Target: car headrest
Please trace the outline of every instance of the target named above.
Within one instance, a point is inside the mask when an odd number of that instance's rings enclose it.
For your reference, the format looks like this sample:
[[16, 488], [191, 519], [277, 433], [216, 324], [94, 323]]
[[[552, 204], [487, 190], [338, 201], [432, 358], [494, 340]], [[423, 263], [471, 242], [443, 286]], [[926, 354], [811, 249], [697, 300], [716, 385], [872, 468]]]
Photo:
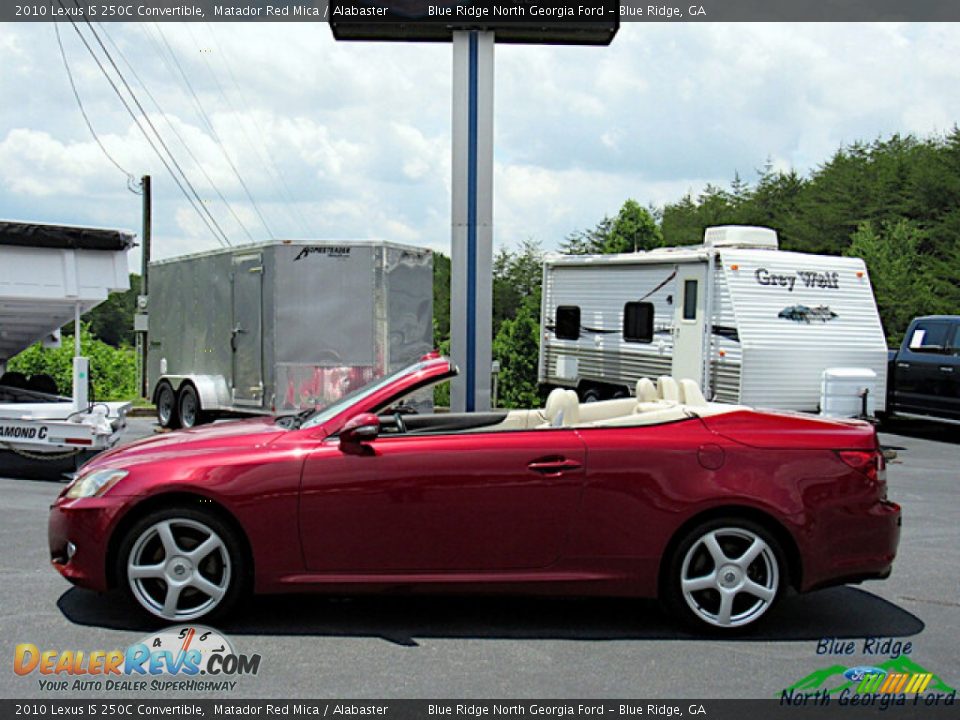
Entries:
[[554, 426], [570, 426], [579, 423], [579, 399], [575, 391], [570, 390], [566, 390], [561, 401], [560, 412], [551, 421]]
[[563, 388], [555, 388], [548, 396], [544, 409], [544, 415], [546, 420], [551, 423], [561, 410], [566, 396], [567, 390]]
[[683, 379], [679, 382], [681, 394], [681, 400], [684, 404], [696, 406], [705, 406], [707, 402], [698, 384], [694, 381], [690, 379]]
[[660, 376], [657, 381], [657, 387], [659, 399], [675, 402], [680, 402], [679, 387], [676, 380], [669, 376]]
[[648, 377], [641, 377], [636, 384], [636, 398], [638, 402], [655, 402], [658, 398], [657, 388], [653, 382]]

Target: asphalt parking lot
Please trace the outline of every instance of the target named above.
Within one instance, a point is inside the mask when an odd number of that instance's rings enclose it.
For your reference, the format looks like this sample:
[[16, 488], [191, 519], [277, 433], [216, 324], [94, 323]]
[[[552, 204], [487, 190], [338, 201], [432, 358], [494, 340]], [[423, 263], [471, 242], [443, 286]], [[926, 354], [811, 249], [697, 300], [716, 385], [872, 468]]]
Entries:
[[[257, 598], [221, 628], [240, 652], [262, 655], [259, 675], [242, 678], [230, 698], [330, 697], [383, 698], [542, 698], [605, 697], [683, 698], [774, 697], [785, 687], [828, 665], [875, 665], [888, 657], [862, 654], [863, 638], [877, 637], [912, 643], [910, 659], [956, 688], [960, 683], [960, 584], [956, 570], [960, 567], [960, 442], [955, 428], [901, 421], [882, 434], [883, 443], [900, 454], [889, 470], [890, 496], [904, 506], [904, 525], [899, 557], [889, 580], [827, 590], [783, 601], [763, 626], [733, 641], [691, 636], [662, 614], [655, 602], [614, 599], [471, 598], [392, 596], [333, 598], [303, 596]], [[43, 649], [94, 651], [124, 648], [156, 629], [119, 598], [75, 589], [49, 567], [46, 540], [47, 507], [60, 489], [58, 482], [0, 478], [0, 698], [53, 697], [39, 688], [36, 674], [21, 678], [11, 670], [15, 644], [30, 642]], [[818, 642], [832, 637], [857, 639], [857, 652], [850, 658], [817, 655]], [[149, 421], [136, 419], [127, 430], [130, 438], [153, 432]], [[72, 691], [63, 697], [106, 697], [102, 691]], [[0, 476], [11, 468], [0, 457]]]

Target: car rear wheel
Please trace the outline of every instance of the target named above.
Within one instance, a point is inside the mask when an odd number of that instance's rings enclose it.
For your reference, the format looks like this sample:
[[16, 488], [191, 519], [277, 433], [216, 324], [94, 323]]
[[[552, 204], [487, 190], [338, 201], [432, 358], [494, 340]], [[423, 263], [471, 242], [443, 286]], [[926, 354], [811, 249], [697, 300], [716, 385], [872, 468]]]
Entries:
[[226, 614], [244, 592], [247, 566], [240, 541], [231, 527], [213, 514], [188, 508], [171, 508], [149, 514], [136, 523], [124, 537], [118, 555], [118, 574], [127, 593], [145, 612], [171, 622], [183, 622]]
[[729, 632], [751, 625], [765, 615], [781, 596], [785, 582], [786, 568], [781, 550], [775, 538], [760, 524], [738, 518], [722, 518], [704, 524], [695, 529], [680, 542], [672, 556], [664, 599], [671, 611], [685, 621], [701, 629]]
[[165, 381], [158, 387], [156, 398], [156, 407], [158, 423], [163, 427], [172, 429], [179, 427], [179, 419], [176, 406], [176, 396], [171, 385]]

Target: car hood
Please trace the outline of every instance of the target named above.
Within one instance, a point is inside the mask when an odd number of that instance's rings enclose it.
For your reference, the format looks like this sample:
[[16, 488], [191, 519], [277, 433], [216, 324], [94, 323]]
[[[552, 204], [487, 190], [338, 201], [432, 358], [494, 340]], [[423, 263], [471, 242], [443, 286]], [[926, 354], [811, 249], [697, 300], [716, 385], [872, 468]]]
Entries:
[[83, 473], [102, 467], [125, 467], [174, 455], [181, 456], [188, 454], [247, 449], [264, 446], [290, 430], [281, 425], [277, 425], [273, 417], [223, 422], [190, 429], [160, 434], [123, 445], [98, 455], [81, 468]]

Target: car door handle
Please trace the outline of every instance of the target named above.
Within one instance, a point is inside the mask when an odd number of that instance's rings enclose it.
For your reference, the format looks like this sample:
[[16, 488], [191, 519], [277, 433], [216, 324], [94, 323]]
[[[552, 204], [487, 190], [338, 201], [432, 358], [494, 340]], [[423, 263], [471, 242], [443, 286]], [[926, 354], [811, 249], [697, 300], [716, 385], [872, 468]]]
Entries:
[[551, 458], [532, 461], [528, 464], [528, 468], [534, 472], [545, 475], [559, 475], [566, 471], [573, 471], [582, 469], [582, 465], [579, 461], [563, 458]]
[[950, 366], [941, 366], [939, 367], [940, 371], [947, 373], [952, 373], [954, 372], [954, 368]]
[[903, 368], [909, 368], [911, 364], [904, 362], [898, 362], [896, 367]]

